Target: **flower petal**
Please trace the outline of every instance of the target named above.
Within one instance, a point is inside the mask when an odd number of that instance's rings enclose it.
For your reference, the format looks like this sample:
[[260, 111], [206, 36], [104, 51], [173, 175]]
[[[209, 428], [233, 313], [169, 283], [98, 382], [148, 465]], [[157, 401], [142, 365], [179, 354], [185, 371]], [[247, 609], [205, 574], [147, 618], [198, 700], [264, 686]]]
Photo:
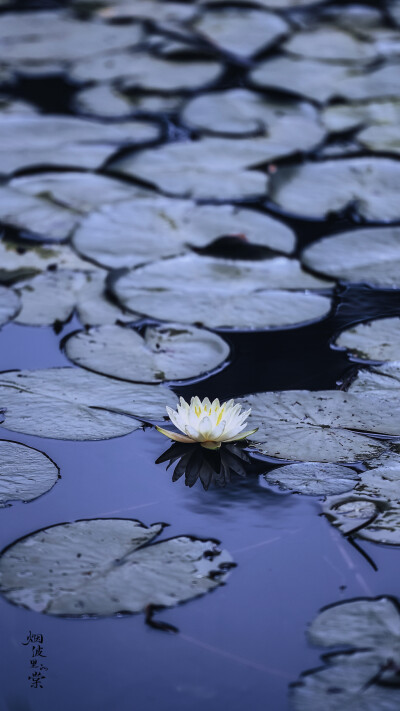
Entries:
[[158, 426], [156, 426], [157, 431], [158, 431], [169, 438], [176, 441], [188, 443], [193, 443], [196, 441], [191, 438], [185, 435], [167, 430], [164, 429]]

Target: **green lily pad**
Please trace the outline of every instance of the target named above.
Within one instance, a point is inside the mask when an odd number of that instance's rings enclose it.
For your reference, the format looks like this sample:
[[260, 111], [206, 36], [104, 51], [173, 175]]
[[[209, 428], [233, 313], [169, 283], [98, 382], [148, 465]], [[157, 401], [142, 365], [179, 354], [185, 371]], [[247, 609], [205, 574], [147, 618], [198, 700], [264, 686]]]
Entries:
[[18, 296], [10, 289], [5, 288], [7, 287], [0, 286], [0, 326], [5, 324], [16, 316], [20, 308], [20, 300]]
[[295, 245], [295, 237], [292, 231], [284, 225], [268, 216], [252, 210], [242, 209], [229, 205], [197, 205], [192, 202], [159, 197], [133, 200], [105, 207], [100, 211], [94, 212], [83, 221], [73, 237], [73, 244], [79, 253], [108, 268], [118, 268], [131, 267], [156, 258], [178, 254], [187, 250], [189, 245], [200, 247], [206, 246], [218, 237], [225, 235], [242, 235], [251, 243], [286, 252], [292, 251]]
[[133, 417], [154, 420], [159, 420], [164, 417], [166, 404], [172, 407], [176, 406], [176, 396], [168, 389], [160, 385], [129, 384], [98, 375], [79, 368], [64, 367], [30, 371], [13, 371], [0, 374], [0, 389], [1, 407], [4, 412], [4, 421], [1, 425], [9, 430], [49, 438], [71, 440], [100, 440], [124, 435], [138, 429], [142, 423]]
[[148, 528], [139, 522], [127, 519], [92, 519], [57, 525], [32, 534], [16, 542], [3, 553], [0, 559], [0, 590], [7, 600], [31, 610], [51, 615], [72, 616], [94, 615], [102, 617], [123, 613], [142, 613], [150, 606], [170, 607], [213, 590], [226, 580], [232, 559], [226, 551], [219, 549], [215, 542], [182, 536], [148, 545], [162, 531], [162, 525], [156, 524]]
[[399, 647], [400, 633], [400, 619], [398, 607], [388, 598], [382, 598], [353, 600], [331, 606], [322, 611], [311, 625], [308, 631], [309, 640], [312, 644], [325, 647], [344, 647], [343, 651], [324, 655], [323, 660], [324, 665], [307, 673], [291, 688], [291, 703], [294, 711], [379, 711], [397, 711], [400, 703], [400, 694], [397, 671], [400, 661]]
[[384, 391], [366, 396], [339, 391], [307, 391], [296, 390], [292, 391], [258, 393], [240, 399], [244, 406], [253, 408], [248, 421], [250, 427], [258, 427], [258, 431], [249, 437], [255, 448], [267, 456], [290, 460], [299, 460], [305, 462], [350, 462], [363, 461], [377, 456], [385, 447], [385, 443], [364, 435], [363, 433], [394, 435], [400, 435], [400, 406], [395, 395]]
[[54, 485], [59, 477], [59, 471], [57, 466], [47, 455], [29, 446], [14, 442], [4, 440], [0, 440], [0, 508], [9, 502], [18, 500], [26, 502], [35, 499], [50, 490]]
[[65, 351], [68, 358], [76, 364], [102, 374], [134, 382], [160, 382], [166, 380], [179, 380], [198, 377], [220, 366], [228, 358], [230, 348], [223, 339], [208, 331], [179, 324], [166, 324], [158, 327], [147, 327], [143, 336], [130, 328], [113, 325], [94, 328], [72, 334], [65, 343]]
[[333, 212], [341, 211], [350, 204], [355, 204], [361, 216], [367, 220], [381, 222], [388, 222], [400, 219], [400, 208], [398, 198], [400, 187], [400, 161], [381, 158], [360, 157], [301, 164], [295, 167], [285, 167], [278, 170], [271, 181], [270, 194], [272, 200], [287, 211], [300, 216], [322, 218]]
[[12, 116], [0, 116], [0, 131], [3, 137], [3, 142], [0, 150], [1, 172], [7, 174], [25, 168], [47, 165], [97, 169], [122, 145], [143, 143], [157, 138], [160, 130], [154, 125], [142, 122], [130, 122], [107, 124], [70, 117], [45, 115], [37, 116]]
[[[308, 267], [315, 271], [330, 277], [334, 277], [343, 281], [357, 283], [364, 282], [376, 287], [400, 287], [400, 227], [382, 227], [380, 228], [365, 228], [343, 233], [317, 241], [309, 247], [305, 249], [302, 255], [302, 262]], [[369, 195], [365, 192], [366, 200]]]
[[304, 462], [288, 465], [278, 468], [264, 475], [265, 481], [269, 484], [277, 484], [282, 490], [289, 490], [307, 495], [316, 496], [323, 496], [343, 493], [351, 490], [360, 479], [359, 475], [353, 470], [347, 467], [341, 466], [335, 464], [314, 462]]
[[365, 323], [361, 323], [342, 332], [336, 340], [336, 345], [347, 349], [357, 359], [373, 361], [400, 361], [400, 317], [392, 317], [394, 318], [379, 319]]
[[191, 254], [166, 260], [160, 260], [137, 268], [121, 276], [113, 282], [112, 289], [120, 303], [129, 310], [147, 315], [156, 319], [169, 321], [178, 318], [181, 323], [199, 323], [211, 328], [238, 328], [243, 329], [281, 327], [311, 321], [325, 316], [330, 311], [330, 301], [327, 297], [314, 294], [288, 291], [294, 289], [319, 289], [330, 285], [320, 281], [310, 281], [310, 275], [302, 273], [296, 260], [290, 260], [284, 257], [254, 262], [203, 257]]
[[[269, 132], [274, 125], [274, 131], [281, 130], [287, 131], [287, 140], [301, 149], [302, 130], [305, 125], [310, 129], [314, 126], [316, 144], [323, 139], [324, 135], [316, 109], [309, 102], [290, 102], [282, 100], [273, 100], [246, 89], [232, 89], [220, 92], [215, 92], [194, 97], [187, 104], [183, 112], [183, 120], [191, 127], [204, 132], [237, 136], [258, 131]], [[309, 146], [308, 131], [304, 137], [306, 150]], [[281, 125], [283, 119], [290, 118]]]
[[274, 44], [287, 34], [289, 27], [284, 20], [275, 14], [254, 9], [238, 8], [224, 8], [213, 11], [209, 11], [200, 16], [191, 26], [203, 38], [218, 48], [241, 57], [250, 57], [260, 51], [265, 49]]

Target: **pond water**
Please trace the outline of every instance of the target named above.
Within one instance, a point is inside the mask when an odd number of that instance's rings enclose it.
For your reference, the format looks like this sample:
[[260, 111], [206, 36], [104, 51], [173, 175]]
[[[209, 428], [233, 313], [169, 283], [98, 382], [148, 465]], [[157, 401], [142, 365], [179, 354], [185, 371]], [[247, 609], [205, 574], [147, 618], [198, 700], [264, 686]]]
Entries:
[[[182, 479], [172, 482], [173, 469], [156, 463], [168, 444], [153, 426], [110, 439], [71, 441], [23, 433], [24, 426], [0, 428], [0, 440], [22, 443], [45, 453], [58, 465], [61, 477], [49, 492], [27, 503], [18, 501], [1, 509], [0, 549], [45, 528], [82, 519], [136, 519], [146, 526], [165, 523], [156, 541], [180, 536], [216, 541], [235, 561], [224, 583], [209, 593], [163, 609], [104, 617], [49, 616], [12, 603], [0, 594], [3, 655], [0, 667], [2, 708], [4, 711], [218, 711], [226, 705], [231, 711], [291, 711], [294, 708], [289, 691], [303, 673], [320, 667], [326, 648], [311, 644], [305, 633], [322, 608], [354, 599], [399, 598], [398, 547], [344, 534], [323, 515], [324, 496], [306, 496], [267, 484], [263, 475], [287, 461], [247, 448], [246, 478], [233, 477], [229, 485], [204, 490], [199, 481], [191, 488]], [[322, 238], [377, 227], [377, 245], [381, 237], [379, 226], [400, 226], [400, 210], [389, 186], [377, 205], [364, 173], [355, 188], [349, 177], [348, 194], [327, 207], [317, 194], [314, 215], [285, 191], [288, 172], [325, 164], [332, 154], [338, 164], [348, 159], [389, 159], [388, 184], [398, 167], [398, 148], [393, 144], [375, 147], [359, 131], [365, 118], [337, 132], [320, 127], [320, 114], [335, 106], [364, 105], [376, 98], [364, 77], [382, 66], [399, 66], [400, 18], [396, 3], [369, 2], [345, 11], [347, 5], [329, 3], [298, 10], [298, 2], [260, 2], [261, 13], [278, 10], [271, 21], [271, 40], [257, 43], [255, 25], [245, 25], [249, 41], [236, 55], [230, 45], [231, 39], [203, 18], [213, 14], [213, 3], [201, 9], [201, 3], [173, 4], [165, 16], [153, 17], [159, 1], [139, 0], [135, 12], [125, 2], [69, 3], [66, 32], [71, 32], [71, 46], [66, 50], [58, 22], [64, 2], [0, 3], [1, 19], [13, 16], [17, 28], [19, 11], [33, 9], [40, 25], [31, 27], [40, 46], [30, 70], [27, 28], [5, 31], [15, 68], [0, 54], [5, 77], [0, 74], [5, 108], [12, 117], [23, 110], [12, 102], [26, 101], [36, 116], [99, 117], [101, 127], [123, 126], [137, 102], [156, 96], [158, 101], [173, 97], [179, 109], [143, 109], [139, 115], [150, 134], [129, 140], [121, 135], [70, 138], [67, 150], [55, 143], [30, 146], [34, 157], [20, 155], [15, 133], [4, 150], [3, 188], [24, 192], [18, 178], [56, 176], [73, 171], [115, 178], [123, 188], [165, 195], [172, 201], [189, 197], [214, 205], [217, 167], [204, 166], [204, 175], [197, 183], [188, 166], [192, 159], [175, 157], [191, 188], [189, 194], [176, 188], [180, 178], [151, 174], [152, 155], [147, 165], [134, 164], [135, 157], [158, 146], [200, 145], [210, 134], [238, 142], [258, 139], [265, 117], [256, 111], [256, 127], [231, 124], [250, 98], [240, 98], [227, 112], [207, 106], [198, 111], [188, 108], [190, 97], [212, 96], [230, 89], [249, 89], [271, 102], [287, 102], [299, 120], [298, 97], [290, 85], [290, 73], [282, 68], [276, 81], [259, 75], [286, 54], [292, 62], [319, 61], [333, 95], [321, 96], [321, 81], [314, 86], [300, 84], [311, 129], [297, 123], [278, 140], [283, 144], [275, 153], [259, 144], [260, 160], [238, 158], [238, 165], [226, 168], [220, 181], [227, 180], [222, 202], [250, 208], [275, 219], [294, 232], [296, 243], [293, 250], [276, 248], [267, 241], [254, 247], [236, 237], [212, 244], [219, 233], [195, 245], [201, 258], [238, 259], [251, 264], [254, 257], [272, 259], [280, 253], [300, 260]], [[305, 319], [298, 316], [280, 327], [211, 329], [230, 345], [229, 362], [208, 375], [171, 383], [168, 387], [186, 399], [209, 396], [223, 400], [278, 390], [346, 391], [361, 367], [344, 349], [333, 345], [337, 335], [355, 324], [400, 316], [400, 280], [386, 263], [400, 264], [400, 234], [394, 233], [392, 258], [387, 258], [378, 279], [344, 277], [338, 266], [334, 283], [317, 288], [316, 293], [331, 297], [330, 311], [302, 326]], [[65, 354], [66, 337], [95, 322], [85, 320], [78, 297], [66, 319], [53, 325], [4, 324], [0, 331], [0, 372], [73, 366]], [[77, 222], [61, 239], [40, 230], [32, 207], [16, 207], [11, 215], [0, 205], [4, 245], [14, 241], [20, 255], [43, 243], [46, 248], [71, 245], [70, 235], [102, 207], [104, 191], [91, 211], [53, 197], [48, 189], [33, 190], [36, 199], [72, 211]], [[330, 683], [326, 694], [339, 697], [339, 704], [326, 711], [392, 711], [399, 707], [399, 655], [388, 651], [389, 671], [395, 669], [387, 686], [393, 694], [384, 707], [379, 677], [371, 707], [346, 696], [340, 708], [340, 688]], [[124, 53], [131, 46], [164, 62], [188, 63], [188, 75], [169, 84], [172, 69], [143, 65], [143, 82], [113, 68], [112, 51]], [[112, 34], [87, 41], [95, 43], [86, 57], [68, 24], [70, 18], [123, 33], [140, 19], [140, 35], [119, 45]], [[106, 264], [80, 247], [89, 270], [99, 263], [113, 273], [99, 298], [119, 309], [116, 320], [129, 312], [118, 288], [124, 263]], [[339, 33], [326, 51], [337, 51], [339, 59], [309, 55], [303, 34], [326, 25]], [[228, 175], [261, 164], [264, 178], [269, 175], [273, 187], [246, 193], [243, 180], [232, 186]], [[31, 634], [43, 635], [43, 657], [38, 659], [45, 668], [43, 686], [31, 688]], [[338, 97], [330, 67], [361, 74], [353, 96], [345, 92]], [[101, 98], [84, 92], [104, 84], [120, 101], [130, 101], [131, 110], [112, 105], [111, 93]], [[368, 427], [354, 427], [395, 446], [400, 430], [387, 433]], [[133, 328], [143, 335], [145, 326], [160, 322], [151, 310]], [[21, 274], [4, 276], [7, 262], [0, 266], [1, 281], [18, 289]], [[354, 14], [361, 27], [361, 49], [349, 29]], [[154, 246], [155, 259], [186, 251], [189, 238], [170, 254]], [[368, 466], [362, 456], [344, 461], [360, 473]], [[48, 23], [56, 43], [47, 43], [37, 26]], [[300, 711], [323, 711], [316, 694]], [[199, 23], [195, 38], [186, 36], [187, 23]], [[200, 14], [188, 18], [179, 14], [195, 5]], [[328, 269], [305, 270], [309, 274], [333, 277]], [[225, 72], [207, 76], [214, 60]], [[229, 304], [235, 289], [218, 297]], [[329, 652], [343, 650], [345, 643], [329, 645]], [[152, 253], [130, 264], [131, 267], [153, 258]], [[386, 89], [394, 105], [400, 93]], [[120, 259], [103, 248], [102, 258]], [[351, 263], [363, 249], [348, 252]], [[321, 52], [320, 40], [314, 36], [316, 53]], [[189, 68], [197, 60], [207, 68]], [[225, 130], [214, 128], [223, 117]], [[324, 461], [323, 453], [315, 453], [315, 461]], [[245, 13], [247, 4], [232, 5]], [[219, 156], [235, 150], [232, 143]], [[279, 123], [287, 108], [278, 110]], [[334, 194], [341, 177], [330, 187]], [[308, 203], [308, 189], [304, 192], [304, 205]]]

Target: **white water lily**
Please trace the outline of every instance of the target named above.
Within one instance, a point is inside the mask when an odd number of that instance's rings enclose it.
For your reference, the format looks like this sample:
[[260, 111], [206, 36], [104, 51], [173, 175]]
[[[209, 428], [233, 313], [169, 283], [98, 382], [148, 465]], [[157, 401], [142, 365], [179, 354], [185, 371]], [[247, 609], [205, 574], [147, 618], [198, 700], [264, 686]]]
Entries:
[[230, 442], [243, 439], [253, 433], [258, 429], [243, 431], [246, 425], [246, 421], [252, 409], [241, 413], [242, 405], [234, 403], [233, 399], [221, 404], [217, 398], [211, 403], [208, 397], [201, 401], [197, 396], [191, 398], [190, 405], [181, 397], [176, 411], [167, 406], [167, 412], [172, 422], [183, 434], [156, 427], [157, 430], [171, 439], [185, 443], [199, 443], [204, 447], [210, 449], [218, 449], [223, 442]]

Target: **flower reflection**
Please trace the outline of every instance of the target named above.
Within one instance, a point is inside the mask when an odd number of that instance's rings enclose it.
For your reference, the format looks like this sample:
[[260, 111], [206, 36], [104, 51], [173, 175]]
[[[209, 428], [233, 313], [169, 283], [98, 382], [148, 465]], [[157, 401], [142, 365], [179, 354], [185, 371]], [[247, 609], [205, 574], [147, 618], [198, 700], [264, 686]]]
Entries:
[[194, 446], [181, 443], [175, 443], [170, 447], [155, 461], [159, 463], [169, 461], [168, 468], [177, 461], [171, 481], [176, 481], [184, 475], [186, 486], [192, 487], [199, 478], [206, 491], [212, 482], [221, 487], [230, 482], [232, 476], [246, 477], [246, 464], [251, 462], [250, 458], [240, 445], [231, 443], [225, 444], [217, 450], [205, 449], [198, 444]]

